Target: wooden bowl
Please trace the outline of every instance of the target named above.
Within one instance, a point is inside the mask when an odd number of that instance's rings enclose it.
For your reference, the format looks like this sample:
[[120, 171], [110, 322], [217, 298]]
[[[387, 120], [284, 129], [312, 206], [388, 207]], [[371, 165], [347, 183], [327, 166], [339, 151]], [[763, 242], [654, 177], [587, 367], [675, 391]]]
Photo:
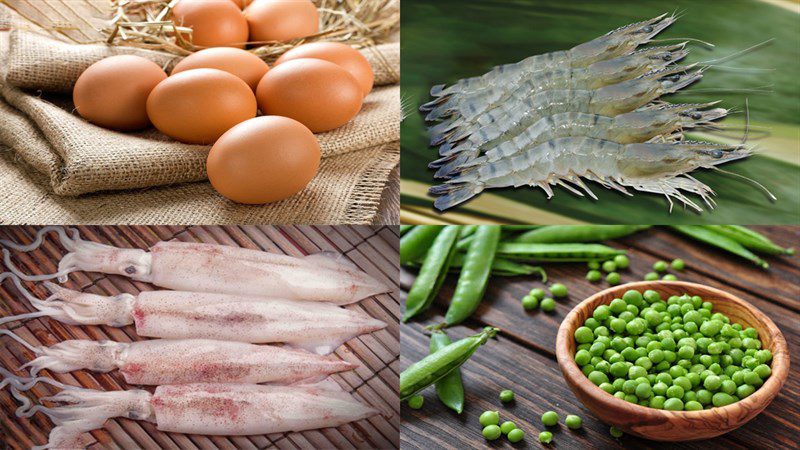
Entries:
[[[604, 290], [579, 303], [564, 319], [557, 333], [556, 353], [559, 366], [568, 384], [578, 399], [602, 421], [633, 435], [659, 441], [685, 441], [711, 438], [734, 430], [755, 417], [775, 398], [787, 378], [789, 367], [789, 355], [786, 342], [780, 331], [769, 318], [749, 303], [723, 291], [700, 284], [675, 281], [654, 281], [629, 283]], [[575, 348], [574, 331], [585, 322], [597, 306], [610, 303], [614, 298], [620, 298], [630, 288], [643, 292], [649, 289], [658, 291], [664, 299], [674, 295], [698, 295], [714, 304], [714, 312], [720, 312], [728, 316], [732, 322], [757, 329], [763, 347], [772, 351], [771, 374], [764, 384], [748, 397], [730, 405], [697, 411], [668, 411], [637, 405], [615, 397], [604, 391], [588, 380], [574, 360]]]

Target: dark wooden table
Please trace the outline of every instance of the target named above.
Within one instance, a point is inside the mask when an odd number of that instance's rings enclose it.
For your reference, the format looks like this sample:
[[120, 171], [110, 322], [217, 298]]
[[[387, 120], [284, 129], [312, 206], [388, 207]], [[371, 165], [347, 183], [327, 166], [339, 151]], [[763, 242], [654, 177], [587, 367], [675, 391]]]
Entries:
[[[727, 254], [659, 228], [608, 243], [615, 247], [627, 249], [631, 262], [630, 270], [621, 271], [623, 282], [642, 280], [655, 261], [679, 258], [686, 260], [686, 270], [676, 273], [680, 280], [696, 282], [724, 289], [750, 302], [770, 317], [782, 331], [789, 345], [792, 363], [789, 377], [781, 392], [768, 408], [750, 422], [735, 431], [711, 440], [672, 444], [649, 441], [626, 435], [617, 440], [610, 436], [609, 429], [580, 404], [563, 379], [555, 358], [556, 333], [561, 321], [572, 307], [590, 295], [608, 286], [604, 281], [593, 284], [584, 279], [587, 269], [584, 263], [545, 265], [550, 281], [564, 283], [569, 289], [569, 298], [559, 301], [554, 312], [524, 312], [519, 300], [534, 287], [545, 286], [535, 277], [492, 278], [483, 302], [472, 318], [447, 333], [454, 340], [470, 335], [488, 324], [500, 328], [499, 336], [481, 347], [462, 368], [466, 397], [465, 411], [460, 415], [442, 405], [431, 387], [424, 392], [425, 402], [419, 411], [402, 406], [401, 447], [406, 448], [479, 448], [486, 447], [542, 448], [537, 434], [544, 429], [539, 418], [544, 411], [553, 410], [559, 414], [561, 424], [553, 430], [553, 448], [724, 448], [730, 449], [777, 448], [797, 448], [800, 437], [800, 372], [797, 365], [800, 360], [800, 257], [769, 257], [770, 269], [765, 271]], [[429, 342], [424, 327], [441, 321], [456, 279], [450, 276], [429, 312], [401, 327], [401, 368], [427, 355]], [[482, 437], [478, 417], [484, 410], [500, 410], [501, 421], [511, 420], [526, 433], [525, 441], [511, 445], [504, 437], [490, 443]], [[800, 241], [800, 227], [754, 227], [782, 245], [796, 247]], [[563, 421], [566, 414], [578, 414], [583, 420], [583, 428], [577, 432], [567, 429]], [[513, 389], [517, 399], [509, 406], [502, 405], [497, 395], [504, 389]], [[413, 281], [415, 273], [401, 269], [401, 286], [405, 292]]]
[[[334, 428], [258, 436], [208, 436], [166, 433], [157, 430], [155, 424], [119, 418], [107, 421], [104, 427], [91, 433], [95, 440], [90, 449], [236, 449], [395, 448], [399, 440], [399, 290], [397, 282], [399, 240], [397, 227], [365, 226], [256, 226], [138, 227], [78, 227], [84, 239], [122, 247], [148, 248], [160, 240], [172, 240], [213, 243], [257, 249], [297, 256], [326, 251], [341, 252], [359, 268], [394, 288], [393, 292], [368, 298], [345, 307], [363, 312], [388, 323], [388, 328], [352, 339], [336, 350], [333, 356], [358, 364], [356, 370], [334, 374], [332, 378], [361, 401], [378, 408], [383, 414]], [[118, 328], [107, 326], [69, 326], [45, 317], [5, 325], [33, 345], [51, 345], [67, 339], [108, 339], [125, 342], [139, 339], [133, 326]], [[29, 419], [17, 419], [13, 412], [19, 405], [6, 390], [0, 389], [0, 448], [22, 449], [45, 443], [53, 424], [41, 413]], [[65, 287], [103, 295], [152, 290], [153, 286], [119, 276], [74, 271]], [[42, 247], [29, 253], [12, 252], [14, 261], [25, 273], [54, 273], [61, 255], [67, 253], [50, 233]], [[82, 370], [64, 374], [54, 374], [45, 370], [42, 374], [68, 384], [103, 390], [131, 389], [117, 371], [104, 374]], [[12, 371], [34, 358], [33, 354], [3, 335], [0, 339], [0, 366]], [[0, 317], [28, 312], [33, 309], [20, 296], [9, 280], [0, 285]], [[0, 227], [0, 238], [28, 243], [37, 229], [30, 227]], [[38, 399], [58, 391], [39, 384], [28, 395]], [[39, 299], [47, 296], [45, 288], [38, 283], [25, 283]]]

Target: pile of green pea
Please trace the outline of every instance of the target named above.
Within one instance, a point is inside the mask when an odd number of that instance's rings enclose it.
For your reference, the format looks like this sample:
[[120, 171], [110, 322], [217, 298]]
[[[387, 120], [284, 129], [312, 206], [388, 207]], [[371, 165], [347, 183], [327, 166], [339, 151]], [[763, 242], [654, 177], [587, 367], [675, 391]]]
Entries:
[[[606, 273], [605, 280], [608, 284], [613, 286], [621, 283], [621, 277], [618, 271], [623, 269], [627, 269], [630, 265], [629, 257], [623, 255], [617, 255], [613, 259], [602, 262], [596, 261], [591, 261], [587, 263], [589, 270], [586, 275], [586, 279], [591, 282], [599, 282], [603, 277], [601, 270]], [[675, 270], [682, 271], [685, 267], [685, 262], [681, 259], [676, 259], [669, 263], [662, 261], [658, 261], [653, 264], [653, 271], [646, 274], [644, 278], [645, 281], [652, 281], [660, 279], [670, 281], [674, 281], [678, 279], [674, 274], [667, 273], [662, 276], [670, 267]]]
[[551, 296], [547, 296], [545, 290], [540, 288], [533, 288], [521, 301], [523, 308], [527, 311], [533, 310], [540, 307], [542, 311], [549, 312], [554, 311], [556, 304], [554, 298], [562, 298], [568, 296], [568, 290], [566, 286], [560, 283], [554, 283], [549, 288]]
[[726, 315], [713, 311], [713, 305], [698, 296], [671, 296], [665, 302], [655, 290], [644, 291], [629, 290], [620, 298], [616, 298], [608, 305], [600, 305], [574, 334], [577, 345], [574, 359], [591, 382], [618, 398], [641, 405], [659, 409], [692, 411], [728, 405], [749, 396], [758, 389], [771, 374], [769, 363], [773, 357], [769, 349], [761, 349], [761, 342], [755, 329], [731, 322]]

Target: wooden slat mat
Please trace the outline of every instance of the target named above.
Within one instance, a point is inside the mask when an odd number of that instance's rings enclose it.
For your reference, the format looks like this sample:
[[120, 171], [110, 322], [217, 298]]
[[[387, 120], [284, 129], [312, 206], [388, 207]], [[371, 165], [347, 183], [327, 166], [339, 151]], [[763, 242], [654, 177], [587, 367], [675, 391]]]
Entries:
[[[79, 227], [82, 238], [121, 247], [147, 248], [161, 240], [173, 240], [224, 244], [300, 256], [323, 251], [336, 251], [344, 254], [361, 269], [394, 288], [394, 292], [369, 298], [345, 307], [362, 311], [389, 324], [385, 329], [350, 340], [334, 352], [339, 358], [359, 364], [359, 368], [331, 376], [345, 389], [352, 392], [360, 400], [381, 410], [381, 415], [338, 427], [303, 432], [241, 437], [215, 437], [159, 432], [154, 424], [126, 419], [109, 419], [104, 428], [91, 433], [95, 441], [89, 448], [128, 449], [193, 449], [396, 448], [399, 442], [399, 290], [397, 286], [399, 238], [395, 227], [344, 226], [328, 227], [287, 227], [255, 226], [229, 227], [166, 227]], [[133, 326], [118, 328], [103, 326], [68, 326], [46, 317], [7, 325], [33, 345], [51, 345], [67, 339], [108, 339], [123, 342], [139, 340]], [[29, 419], [17, 419], [13, 413], [19, 405], [5, 389], [0, 394], [0, 442], [13, 449], [21, 449], [45, 443], [53, 424], [40, 413]], [[152, 290], [156, 287], [120, 276], [74, 272], [64, 287], [104, 295]], [[42, 247], [29, 253], [12, 252], [14, 261], [24, 271], [31, 274], [53, 273], [65, 251], [49, 233]], [[118, 372], [103, 374], [86, 371], [58, 374], [43, 370], [44, 375], [68, 384], [103, 390], [136, 389], [140, 386], [128, 386]], [[35, 356], [5, 336], [0, 341], [0, 366], [12, 371]], [[33, 311], [8, 280], [0, 288], [0, 316]], [[32, 227], [0, 227], [0, 238], [28, 243], [37, 229]], [[29, 392], [37, 399], [58, 392], [49, 386], [40, 384]], [[36, 283], [26, 283], [34, 295], [45, 299], [47, 291]]]
[[[555, 313], [524, 312], [519, 300], [534, 287], [544, 287], [538, 277], [492, 277], [483, 301], [471, 319], [447, 332], [453, 340], [465, 337], [488, 325], [501, 328], [499, 335], [477, 351], [462, 369], [466, 394], [465, 410], [460, 416], [443, 406], [432, 389], [424, 391], [425, 403], [421, 410], [402, 409], [402, 445], [403, 449], [475, 448], [484, 444], [477, 418], [484, 410], [499, 410], [503, 421], [512, 420], [527, 433], [524, 441], [513, 448], [540, 448], [538, 432], [544, 430], [539, 417], [545, 412], [552, 409], [560, 415], [561, 425], [554, 429], [553, 447], [562, 449], [605, 448], [679, 448], [692, 449], [715, 448], [744, 449], [769, 448], [796, 448], [800, 427], [800, 368], [800, 256], [767, 257], [771, 269], [766, 271], [731, 255], [657, 227], [620, 240], [612, 241], [608, 245], [628, 250], [631, 269], [620, 271], [623, 282], [642, 280], [655, 261], [679, 258], [686, 260], [686, 270], [676, 273], [680, 280], [702, 283], [725, 290], [753, 304], [774, 321], [788, 342], [792, 363], [787, 381], [779, 395], [761, 414], [740, 428], [717, 438], [697, 442], [661, 443], [625, 435], [619, 441], [610, 436], [608, 426], [602, 423], [581, 404], [564, 381], [554, 355], [557, 328], [568, 312], [582, 300], [609, 286], [604, 282], [592, 284], [585, 279], [587, 268], [584, 263], [544, 264], [551, 282], [565, 283], [569, 290], [568, 298], [557, 301]], [[401, 368], [405, 368], [428, 353], [429, 337], [423, 327], [441, 321], [455, 285], [455, 278], [450, 276], [430, 311], [402, 326]], [[800, 241], [800, 227], [753, 227], [784, 247], [797, 246]], [[562, 423], [567, 414], [577, 414], [583, 418], [583, 428], [576, 432], [567, 429]], [[502, 405], [497, 396], [502, 389], [512, 389], [516, 395], [515, 403]], [[413, 282], [415, 272], [402, 270], [400, 283], [405, 292]], [[511, 445], [503, 438], [490, 445], [507, 448]]]

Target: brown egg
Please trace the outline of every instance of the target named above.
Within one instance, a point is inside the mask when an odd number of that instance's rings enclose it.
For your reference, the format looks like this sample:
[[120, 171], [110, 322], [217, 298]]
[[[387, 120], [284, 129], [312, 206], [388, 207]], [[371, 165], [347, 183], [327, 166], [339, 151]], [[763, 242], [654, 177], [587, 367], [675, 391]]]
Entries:
[[327, 42], [318, 42], [301, 45], [290, 50], [283, 54], [274, 64], [277, 65], [287, 61], [302, 58], [312, 58], [325, 60], [337, 64], [346, 70], [357, 79], [365, 97], [372, 89], [374, 78], [373, 72], [369, 63], [365, 57], [358, 51], [350, 46], [341, 43]]
[[230, 0], [180, 0], [172, 10], [172, 17], [177, 25], [192, 28], [192, 43], [199, 47], [212, 47], [227, 46], [243, 48], [248, 39], [248, 25], [241, 10]]
[[171, 76], [155, 87], [147, 100], [147, 113], [154, 126], [164, 134], [182, 142], [197, 144], [210, 144], [235, 125], [255, 116], [257, 111], [255, 98], [249, 86], [239, 78], [229, 73], [216, 69], [193, 69]]
[[147, 98], [154, 87], [166, 78], [166, 73], [156, 64], [142, 57], [127, 55], [119, 55], [106, 58], [91, 65], [80, 75], [73, 89], [73, 99], [77, 112], [88, 121], [106, 128], [122, 131], [140, 130], [150, 125], [146, 109]]
[[247, 6], [253, 1], [251, 0], [230, 0], [240, 8], [238, 9], [242, 9]]
[[222, 70], [238, 77], [244, 81], [255, 91], [260, 80], [269, 69], [267, 63], [248, 51], [240, 49], [225, 47], [219, 47], [198, 51], [185, 58], [176, 65], [172, 71], [172, 75], [188, 70], [200, 68], [210, 68]]
[[255, 0], [245, 9], [244, 14], [249, 26], [251, 41], [285, 41], [317, 34], [319, 30], [319, 16], [315, 5], [309, 0]]
[[278, 115], [292, 118], [300, 122], [316, 133], [331, 130], [345, 124], [358, 113], [362, 105], [363, 95], [357, 80], [344, 69], [336, 64], [318, 59], [303, 58], [285, 62], [267, 72], [258, 85], [256, 95], [260, 110], [267, 115]]
[[223, 196], [238, 203], [260, 204], [282, 200], [302, 190], [316, 174], [320, 163], [320, 147], [313, 133], [299, 122], [285, 117], [275, 116], [261, 116], [241, 123], [233, 127], [220, 137], [211, 149], [207, 161], [207, 170], [209, 179], [213, 187]]

